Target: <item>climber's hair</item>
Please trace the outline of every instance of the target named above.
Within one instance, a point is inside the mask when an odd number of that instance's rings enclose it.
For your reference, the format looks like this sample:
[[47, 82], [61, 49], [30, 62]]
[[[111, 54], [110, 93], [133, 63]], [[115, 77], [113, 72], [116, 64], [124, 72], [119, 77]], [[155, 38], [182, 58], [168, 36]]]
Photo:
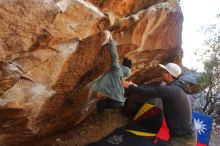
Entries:
[[123, 65], [129, 68], [133, 67], [132, 66], [132, 61], [130, 59], [126, 58], [124, 58], [122, 64]]

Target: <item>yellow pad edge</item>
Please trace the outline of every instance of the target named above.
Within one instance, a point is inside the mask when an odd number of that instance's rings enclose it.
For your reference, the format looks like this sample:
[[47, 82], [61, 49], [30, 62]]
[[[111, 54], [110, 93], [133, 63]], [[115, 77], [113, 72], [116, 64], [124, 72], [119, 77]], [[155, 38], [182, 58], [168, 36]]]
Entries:
[[138, 111], [133, 119], [134, 120], [136, 120], [137, 119], [147, 111], [153, 107], [155, 106], [150, 104], [145, 103]]
[[125, 130], [139, 136], [156, 136], [158, 134], [154, 133], [149, 133], [137, 131], [131, 130]]

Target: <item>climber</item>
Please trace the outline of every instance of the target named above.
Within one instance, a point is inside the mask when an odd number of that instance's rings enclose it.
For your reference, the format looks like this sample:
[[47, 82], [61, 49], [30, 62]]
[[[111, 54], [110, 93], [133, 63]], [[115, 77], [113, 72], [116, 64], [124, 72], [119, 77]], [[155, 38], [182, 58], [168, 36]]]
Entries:
[[188, 87], [184, 85], [179, 82], [178, 82], [177, 78], [181, 75], [181, 69], [178, 64], [173, 63], [169, 63], [165, 66], [161, 64], [158, 65], [162, 68], [162, 80], [167, 84], [157, 87], [151, 87], [145, 88], [132, 83], [130, 80], [130, 82], [122, 80], [122, 85], [129, 90], [129, 91], [138, 95], [142, 95], [151, 98], [158, 97], [162, 98], [163, 106], [163, 111], [168, 127], [170, 131], [171, 138], [168, 142], [168, 146], [195, 146], [196, 142], [196, 136], [192, 121], [192, 112], [190, 100], [188, 96], [186, 95], [190, 92]]
[[121, 82], [122, 79], [128, 77], [131, 73], [131, 69], [132, 63], [130, 59], [126, 58], [123, 59], [122, 65], [119, 64], [116, 43], [113, 39], [110, 32], [108, 31], [104, 31], [106, 36], [105, 40], [102, 45], [104, 46], [105, 45], [109, 44], [109, 50], [111, 55], [112, 61], [112, 65], [110, 70], [100, 77], [93, 82], [93, 88], [94, 90], [103, 94], [108, 98], [97, 102], [97, 108], [99, 112], [104, 112], [105, 108], [106, 109], [123, 108], [125, 100], [124, 95], [125, 92]]

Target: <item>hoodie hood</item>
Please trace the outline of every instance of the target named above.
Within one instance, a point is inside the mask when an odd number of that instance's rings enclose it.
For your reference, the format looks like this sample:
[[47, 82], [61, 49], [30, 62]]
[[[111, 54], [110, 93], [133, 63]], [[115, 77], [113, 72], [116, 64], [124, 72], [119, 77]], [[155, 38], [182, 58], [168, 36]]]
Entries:
[[124, 74], [123, 78], [128, 77], [131, 75], [131, 69], [123, 65], [120, 65], [122, 69]]
[[180, 80], [176, 80], [171, 83], [172, 84], [173, 84], [178, 86], [184, 90], [186, 94], [191, 94], [191, 90], [189, 84], [185, 83], [187, 82], [178, 81]]

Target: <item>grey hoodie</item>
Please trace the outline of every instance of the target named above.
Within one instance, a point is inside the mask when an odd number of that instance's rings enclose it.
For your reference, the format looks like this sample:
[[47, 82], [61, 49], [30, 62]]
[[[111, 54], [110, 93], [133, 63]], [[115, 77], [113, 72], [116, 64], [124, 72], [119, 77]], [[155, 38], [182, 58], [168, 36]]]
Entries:
[[121, 83], [121, 80], [126, 77], [128, 77], [131, 73], [131, 69], [125, 66], [119, 64], [117, 51], [116, 42], [111, 41], [110, 44], [109, 50], [112, 58], [112, 66], [110, 70], [100, 77], [93, 82], [94, 88], [95, 91], [100, 92], [104, 94], [111, 99], [121, 102], [123, 102], [125, 101], [124, 94], [125, 92], [123, 87]]
[[192, 119], [192, 114], [191, 103], [189, 98], [186, 93], [190, 92], [189, 91], [186, 85], [181, 84], [181, 83], [176, 80], [166, 85], [165, 85], [157, 87], [152, 87], [146, 88], [138, 86], [136, 87], [131, 85], [128, 89], [132, 91], [131, 92], [151, 98], [157, 97], [162, 98], [164, 115], [168, 126], [169, 127], [171, 136], [194, 136], [195, 132], [193, 128]]

